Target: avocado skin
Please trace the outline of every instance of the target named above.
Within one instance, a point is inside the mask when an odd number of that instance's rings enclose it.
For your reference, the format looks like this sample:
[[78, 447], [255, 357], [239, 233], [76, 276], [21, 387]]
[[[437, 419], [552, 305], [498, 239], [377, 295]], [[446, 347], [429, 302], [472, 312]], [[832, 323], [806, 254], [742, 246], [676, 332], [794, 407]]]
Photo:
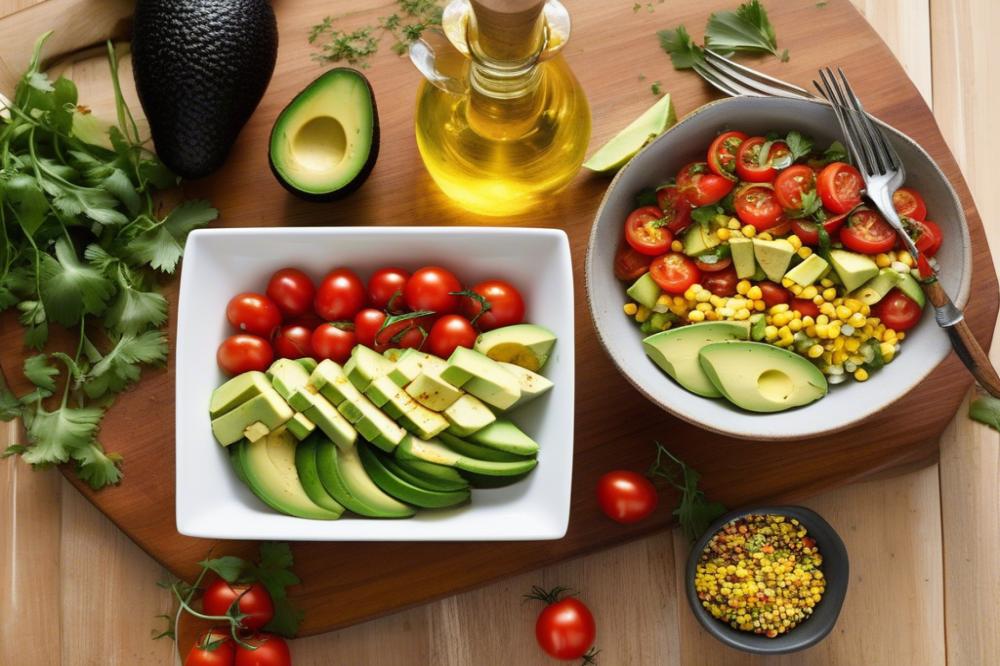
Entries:
[[[348, 71], [354, 73], [364, 82], [368, 89], [372, 108], [372, 133], [371, 148], [364, 166], [350, 183], [335, 191], [327, 193], [312, 193], [303, 191], [285, 179], [276, 167], [273, 155], [270, 150], [271, 140], [268, 141], [268, 162], [273, 175], [280, 184], [289, 192], [306, 201], [317, 202], [329, 202], [343, 198], [357, 190], [367, 179], [373, 170], [379, 154], [380, 144], [380, 129], [378, 109], [374, 92], [370, 82], [363, 73], [355, 69], [342, 67], [329, 70], [308, 85], [279, 112], [279, 118], [287, 110], [295, 106], [301, 97], [308, 92], [311, 87], [322, 79], [339, 71]], [[276, 124], [272, 131], [272, 137], [277, 128]]]
[[262, 98], [272, 75], [277, 57], [278, 35], [275, 15], [267, 0], [139, 0], [136, 6], [132, 47], [134, 76], [140, 100], [149, 122], [158, 155], [167, 166], [184, 178], [194, 179], [209, 175], [224, 163], [235, 140]]

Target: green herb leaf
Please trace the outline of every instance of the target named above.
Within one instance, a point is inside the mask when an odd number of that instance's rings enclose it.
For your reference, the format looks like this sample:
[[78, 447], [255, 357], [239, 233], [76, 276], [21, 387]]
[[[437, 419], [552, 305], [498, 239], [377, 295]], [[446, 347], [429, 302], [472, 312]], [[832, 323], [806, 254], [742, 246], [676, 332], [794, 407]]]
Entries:
[[167, 352], [167, 340], [164, 332], [157, 330], [150, 330], [138, 335], [124, 334], [116, 340], [112, 350], [96, 361], [81, 383], [83, 389], [90, 398], [98, 398], [109, 392], [119, 392], [131, 383], [138, 380], [141, 372], [140, 364], [158, 363], [165, 360]]
[[996, 430], [1000, 431], [1000, 399], [987, 395], [981, 395], [970, 402], [969, 413], [970, 418], [986, 425]]
[[681, 493], [680, 502], [673, 512], [684, 534], [691, 542], [705, 532], [712, 522], [727, 511], [721, 503], [708, 501], [698, 486], [701, 477], [698, 473], [672, 454], [658, 442], [655, 442], [656, 450], [656, 458], [648, 473], [652, 477], [662, 478]]
[[233, 556], [225, 556], [217, 558], [209, 559], [198, 562], [200, 566], [214, 572], [221, 578], [227, 582], [232, 583], [236, 582], [246, 570], [250, 569], [250, 564], [241, 558]]
[[55, 367], [48, 365], [48, 357], [45, 353], [29, 357], [25, 360], [24, 367], [24, 375], [30, 381], [39, 389], [42, 398], [50, 396], [55, 392], [56, 384], [56, 378], [59, 374], [59, 369]]
[[0, 421], [8, 422], [20, 416], [22, 411], [22, 403], [10, 389], [1, 373], [0, 375]]
[[827, 163], [836, 162], [846, 162], [848, 159], [848, 154], [844, 145], [838, 141], [834, 141], [823, 154], [823, 161]]
[[822, 202], [815, 188], [802, 193], [800, 208], [792, 212], [788, 215], [794, 219], [806, 218], [810, 217], [822, 208]]
[[260, 561], [248, 570], [247, 575], [260, 582], [267, 588], [275, 607], [275, 616], [265, 629], [287, 637], [293, 637], [297, 632], [304, 614], [292, 606], [287, 597], [287, 587], [301, 583], [300, 579], [292, 572], [293, 559], [290, 547], [287, 543], [264, 542], [260, 546]]
[[789, 132], [785, 140], [792, 155], [793, 162], [805, 156], [811, 152], [813, 145], [813, 141], [794, 130]]
[[24, 174], [16, 174], [7, 178], [0, 171], [0, 198], [5, 199], [10, 208], [11, 213], [28, 237], [32, 237], [45, 221], [48, 211], [48, 204], [44, 194], [34, 177]]
[[661, 47], [670, 57], [674, 68], [678, 70], [693, 68], [694, 64], [704, 62], [704, 55], [701, 48], [693, 43], [685, 27], [681, 25], [673, 29], [663, 30], [657, 33]]
[[182, 254], [187, 235], [196, 228], [208, 224], [217, 218], [219, 212], [204, 201], [190, 201], [182, 204], [173, 210], [161, 224], [143, 233], [131, 242], [132, 256], [141, 263], [148, 263], [152, 268], [168, 273], [173, 273]]
[[706, 228], [713, 223], [716, 216], [723, 213], [722, 207], [716, 205], [709, 205], [696, 208], [691, 211], [691, 216], [692, 220]]
[[717, 51], [766, 52], [778, 56], [776, 37], [765, 10], [758, 0], [751, 0], [744, 3], [734, 12], [719, 12], [711, 15], [706, 28], [705, 41], [707, 47]]
[[72, 408], [64, 406], [54, 411], [48, 411], [39, 406], [37, 409], [25, 411], [24, 417], [28, 444], [22, 458], [31, 465], [41, 466], [67, 462], [70, 458], [71, 452], [86, 447], [94, 442], [99, 425], [104, 412], [101, 408], [95, 407]]
[[102, 312], [113, 288], [110, 282], [96, 269], [79, 261], [74, 249], [67, 239], [59, 239], [55, 246], [55, 255], [40, 254], [41, 299], [44, 305], [47, 319], [68, 326], [75, 326], [85, 314], [97, 314]]
[[116, 485], [122, 480], [120, 465], [122, 459], [119, 454], [106, 454], [102, 446], [95, 440], [84, 446], [73, 451], [71, 456], [76, 463], [76, 472], [78, 476], [95, 490], [111, 485]]
[[651, 187], [647, 187], [639, 191], [635, 198], [635, 203], [636, 207], [650, 206], [654, 206], [658, 205], [657, 190]]

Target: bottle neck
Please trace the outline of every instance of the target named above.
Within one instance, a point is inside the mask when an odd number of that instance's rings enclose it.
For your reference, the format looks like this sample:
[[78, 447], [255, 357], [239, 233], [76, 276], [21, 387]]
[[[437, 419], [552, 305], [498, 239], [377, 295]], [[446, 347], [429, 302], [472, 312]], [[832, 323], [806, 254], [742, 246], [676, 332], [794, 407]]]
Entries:
[[544, 3], [537, 0], [471, 0], [472, 11], [469, 16], [467, 37], [471, 59], [470, 84], [475, 92], [497, 99], [510, 99], [530, 93], [537, 85], [539, 73], [536, 65], [540, 54], [545, 47], [545, 20], [542, 11]]

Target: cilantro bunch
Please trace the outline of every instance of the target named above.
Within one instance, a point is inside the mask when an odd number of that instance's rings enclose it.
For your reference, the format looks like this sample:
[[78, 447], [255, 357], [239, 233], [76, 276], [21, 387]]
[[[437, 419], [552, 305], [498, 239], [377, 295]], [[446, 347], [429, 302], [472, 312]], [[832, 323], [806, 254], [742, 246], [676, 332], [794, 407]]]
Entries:
[[167, 338], [161, 327], [167, 319], [167, 301], [156, 289], [156, 274], [175, 271], [188, 232], [215, 219], [218, 213], [202, 200], [183, 203], [161, 218], [152, 195], [158, 190], [175, 187], [179, 182], [139, 137], [137, 126], [121, 95], [114, 46], [108, 45], [118, 121], [105, 132], [110, 149], [78, 136], [96, 124], [85, 107], [78, 106], [76, 85], [64, 77], [52, 82], [40, 68], [40, 53], [50, 32], [37, 40], [31, 61], [0, 117], [0, 312], [15, 308], [24, 327], [24, 346], [41, 351], [46, 348], [52, 324], [77, 333], [74, 349], [44, 352], [28, 357], [22, 370], [35, 389], [16, 397], [0, 376], [0, 420], [24, 419], [27, 443], [9, 447], [2, 455], [19, 454], [36, 468], [72, 462], [79, 477], [96, 490], [121, 480], [120, 456], [106, 453], [97, 438], [100, 422], [114, 395], [139, 378], [142, 364], [163, 363], [167, 354]]
[[[705, 31], [705, 46], [720, 54], [729, 55], [736, 52], [757, 53], [770, 53], [785, 63], [789, 58], [788, 50], [779, 51], [774, 29], [764, 8], [758, 0], [751, 0], [743, 3], [734, 11], [717, 12], [709, 16]], [[670, 56], [675, 69], [689, 69], [704, 60], [703, 48], [693, 42], [685, 26], [681, 25], [676, 28], [660, 31], [658, 35], [662, 49]]]

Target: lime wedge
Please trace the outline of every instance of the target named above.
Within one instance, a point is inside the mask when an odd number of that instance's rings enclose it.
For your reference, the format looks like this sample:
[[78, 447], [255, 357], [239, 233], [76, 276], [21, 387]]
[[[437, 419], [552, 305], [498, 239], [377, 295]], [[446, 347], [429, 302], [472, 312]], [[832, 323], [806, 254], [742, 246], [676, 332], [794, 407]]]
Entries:
[[635, 120], [596, 151], [583, 165], [587, 169], [600, 173], [611, 173], [616, 171], [626, 163], [644, 146], [662, 133], [676, 122], [676, 115], [671, 97], [668, 93]]

